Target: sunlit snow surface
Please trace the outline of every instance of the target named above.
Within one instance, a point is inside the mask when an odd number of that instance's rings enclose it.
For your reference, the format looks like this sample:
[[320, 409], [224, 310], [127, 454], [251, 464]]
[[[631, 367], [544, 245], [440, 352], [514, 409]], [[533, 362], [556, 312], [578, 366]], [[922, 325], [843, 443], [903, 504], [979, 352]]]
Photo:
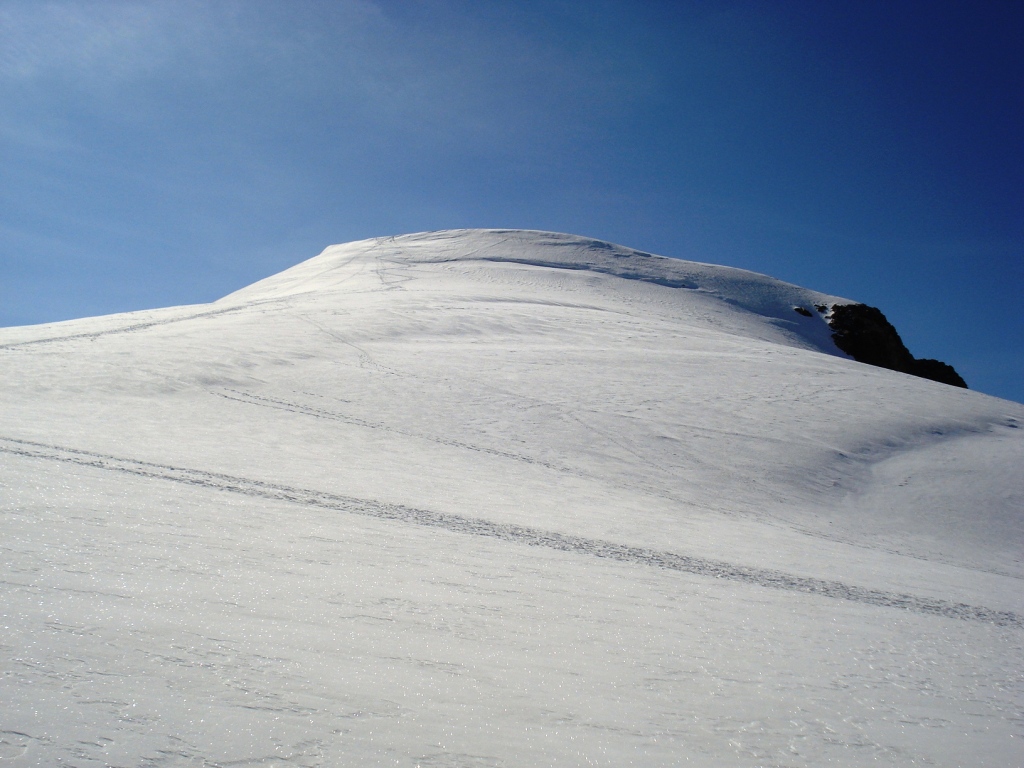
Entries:
[[1024, 763], [1024, 406], [853, 362], [834, 349], [823, 317], [793, 312], [839, 299], [738, 270], [664, 259], [582, 238], [531, 232], [457, 230], [347, 244], [214, 303], [0, 331], [0, 491], [2, 502], [0, 766], [778, 766], [863, 765], [1016, 766]]

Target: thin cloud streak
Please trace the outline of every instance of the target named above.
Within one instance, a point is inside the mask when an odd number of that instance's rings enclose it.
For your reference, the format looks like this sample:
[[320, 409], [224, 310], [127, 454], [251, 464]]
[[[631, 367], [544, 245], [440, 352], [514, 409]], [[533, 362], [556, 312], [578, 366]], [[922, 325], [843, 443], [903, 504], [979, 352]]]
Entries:
[[183, 2], [177, 14], [169, 4], [139, 3], [106, 3], [48, 2], [39, 4], [13, 4], [0, 9], [0, 78], [10, 81], [31, 81], [56, 77], [76, 80], [81, 83], [131, 79], [149, 75], [172, 62], [175, 54], [197, 38], [212, 31], [199, 4]]

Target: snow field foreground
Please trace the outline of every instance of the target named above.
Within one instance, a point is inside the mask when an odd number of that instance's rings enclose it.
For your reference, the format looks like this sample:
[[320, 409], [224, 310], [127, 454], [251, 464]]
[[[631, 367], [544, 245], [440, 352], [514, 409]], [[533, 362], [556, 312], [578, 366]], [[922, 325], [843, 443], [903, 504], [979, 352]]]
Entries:
[[345, 245], [206, 307], [187, 307], [0, 331], [0, 492], [3, 503], [3, 686], [0, 692], [0, 762], [7, 765], [484, 765], [1015, 765], [1024, 763], [1024, 567], [1023, 406], [850, 361], [831, 345], [825, 322], [792, 309], [841, 300], [737, 270], [663, 259], [580, 238], [529, 232], [461, 231], [381, 239]]

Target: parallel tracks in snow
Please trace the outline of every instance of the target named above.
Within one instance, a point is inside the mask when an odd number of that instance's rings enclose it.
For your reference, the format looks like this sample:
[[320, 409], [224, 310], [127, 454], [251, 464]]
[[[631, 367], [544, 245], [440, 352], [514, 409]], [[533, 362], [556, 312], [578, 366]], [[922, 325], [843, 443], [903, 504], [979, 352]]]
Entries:
[[753, 585], [935, 616], [992, 624], [1003, 627], [1024, 628], [1024, 617], [1015, 613], [974, 605], [868, 588], [837, 581], [805, 577], [776, 570], [753, 567], [644, 547], [638, 547], [513, 524], [423, 509], [195, 469], [142, 461], [43, 443], [0, 437], [0, 453], [59, 462], [221, 491], [415, 525], [585, 556], [598, 557], [633, 565], [652, 567]]

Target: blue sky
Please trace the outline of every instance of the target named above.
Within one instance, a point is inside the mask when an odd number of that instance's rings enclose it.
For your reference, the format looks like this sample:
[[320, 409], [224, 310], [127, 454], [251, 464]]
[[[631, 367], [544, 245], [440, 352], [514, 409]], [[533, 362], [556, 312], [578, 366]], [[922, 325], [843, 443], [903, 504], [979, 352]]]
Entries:
[[1014, 2], [844, 2], [616, 1], [472, 2], [429, 0], [72, 2], [0, 0], [0, 326], [211, 300], [310, 257], [329, 244], [382, 235], [460, 227], [510, 227], [564, 231], [606, 239], [660, 254], [742, 267], [881, 307], [916, 355], [951, 362], [976, 390], [1024, 402], [1024, 5]]

